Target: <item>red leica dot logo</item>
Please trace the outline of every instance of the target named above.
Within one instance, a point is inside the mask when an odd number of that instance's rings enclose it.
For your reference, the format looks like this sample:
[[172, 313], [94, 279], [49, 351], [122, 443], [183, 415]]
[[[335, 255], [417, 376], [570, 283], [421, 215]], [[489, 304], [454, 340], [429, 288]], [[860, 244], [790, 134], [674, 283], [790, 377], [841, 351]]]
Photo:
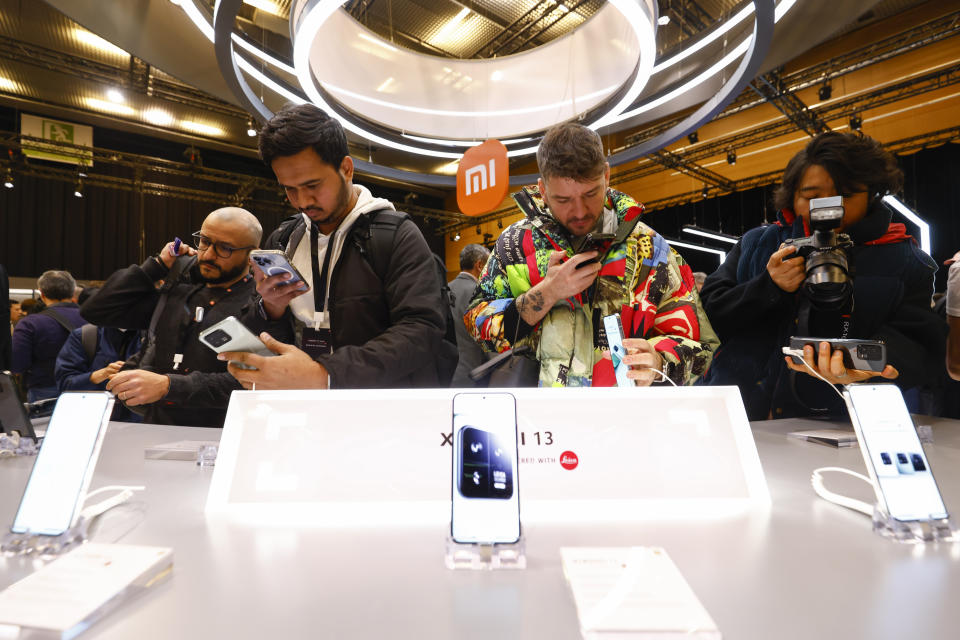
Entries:
[[563, 468], [567, 470], [572, 470], [578, 466], [579, 460], [577, 455], [571, 451], [565, 451], [560, 456], [560, 463]]

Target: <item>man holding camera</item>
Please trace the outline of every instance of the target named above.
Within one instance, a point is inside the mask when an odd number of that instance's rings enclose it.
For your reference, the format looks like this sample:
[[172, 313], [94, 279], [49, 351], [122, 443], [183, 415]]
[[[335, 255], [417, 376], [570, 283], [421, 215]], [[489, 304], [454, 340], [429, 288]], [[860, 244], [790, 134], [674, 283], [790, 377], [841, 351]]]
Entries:
[[602, 355], [609, 349], [602, 317], [620, 313], [630, 377], [640, 387], [670, 379], [677, 384], [690, 384], [706, 371], [718, 341], [701, 307], [690, 267], [667, 243], [665, 239], [639, 220], [643, 207], [627, 195], [608, 189], [610, 171], [598, 133], [581, 125], [567, 122], [549, 130], [536, 151], [541, 177], [536, 188], [525, 188], [513, 196], [526, 217], [503, 231], [481, 277], [478, 291], [463, 321], [486, 350], [501, 352], [524, 343], [534, 348], [539, 364], [540, 386], [611, 386], [617, 383], [611, 361]]
[[[936, 265], [905, 232], [903, 224], [890, 224], [891, 212], [881, 198], [900, 189], [903, 177], [895, 159], [871, 138], [851, 133], [827, 132], [816, 137], [789, 161], [774, 200], [779, 212], [777, 222], [747, 231], [719, 269], [708, 277], [701, 293], [708, 314], [723, 343], [706, 378], [708, 384], [739, 384], [750, 420], [813, 415], [843, 415], [843, 402], [827, 384], [849, 384], [877, 377], [894, 380], [905, 389], [931, 382], [934, 369], [928, 363], [944, 361], [944, 325], [930, 309]], [[845, 367], [843, 351], [823, 341], [803, 347], [803, 364], [781, 353], [792, 337], [868, 339], [885, 342], [888, 363], [880, 372]], [[842, 219], [811, 215], [811, 200], [842, 196]], [[815, 205], [837, 205], [837, 201], [820, 202]]]

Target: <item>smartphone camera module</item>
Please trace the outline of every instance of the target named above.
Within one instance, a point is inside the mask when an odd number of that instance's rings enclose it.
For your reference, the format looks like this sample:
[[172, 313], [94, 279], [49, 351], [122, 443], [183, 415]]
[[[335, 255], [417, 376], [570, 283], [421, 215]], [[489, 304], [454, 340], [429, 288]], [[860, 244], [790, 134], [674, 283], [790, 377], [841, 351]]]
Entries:
[[512, 466], [509, 451], [503, 448], [492, 433], [470, 426], [463, 426], [461, 433], [462, 450], [461, 455], [462, 465], [458, 487], [461, 495], [468, 498], [509, 499], [513, 494]]
[[206, 341], [214, 347], [220, 347], [231, 341], [232, 337], [227, 333], [221, 329], [219, 329], [206, 336]]

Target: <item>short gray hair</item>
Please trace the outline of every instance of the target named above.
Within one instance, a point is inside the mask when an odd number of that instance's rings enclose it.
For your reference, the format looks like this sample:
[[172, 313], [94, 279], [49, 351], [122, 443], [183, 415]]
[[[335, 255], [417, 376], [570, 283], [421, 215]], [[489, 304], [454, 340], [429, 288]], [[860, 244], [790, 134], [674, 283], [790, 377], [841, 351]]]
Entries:
[[73, 298], [76, 287], [76, 281], [68, 271], [50, 270], [43, 273], [38, 279], [37, 286], [43, 296], [51, 300], [68, 300]]
[[473, 269], [475, 264], [481, 260], [487, 261], [490, 251], [483, 246], [478, 244], [468, 244], [461, 252], [459, 257], [460, 267], [462, 271], [468, 271]]

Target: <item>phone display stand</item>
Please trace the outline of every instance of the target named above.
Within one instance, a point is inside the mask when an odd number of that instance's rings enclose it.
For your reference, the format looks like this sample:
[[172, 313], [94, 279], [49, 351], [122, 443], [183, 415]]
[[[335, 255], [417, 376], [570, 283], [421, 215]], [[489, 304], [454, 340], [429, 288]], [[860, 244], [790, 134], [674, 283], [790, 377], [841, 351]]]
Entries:
[[50, 557], [59, 555], [70, 550], [86, 541], [88, 537], [89, 527], [92, 521], [80, 516], [76, 524], [65, 532], [57, 536], [39, 535], [28, 532], [22, 533], [8, 533], [0, 543], [0, 550], [6, 555], [33, 555]]
[[526, 569], [525, 540], [522, 534], [516, 543], [458, 543], [448, 536], [446, 542], [445, 564], [448, 569], [457, 570], [461, 569], [478, 570]]
[[960, 541], [960, 534], [951, 519], [908, 522], [896, 520], [889, 516], [879, 505], [875, 505], [872, 518], [873, 530], [880, 535], [897, 542], [910, 544], [936, 542], [955, 542]]

